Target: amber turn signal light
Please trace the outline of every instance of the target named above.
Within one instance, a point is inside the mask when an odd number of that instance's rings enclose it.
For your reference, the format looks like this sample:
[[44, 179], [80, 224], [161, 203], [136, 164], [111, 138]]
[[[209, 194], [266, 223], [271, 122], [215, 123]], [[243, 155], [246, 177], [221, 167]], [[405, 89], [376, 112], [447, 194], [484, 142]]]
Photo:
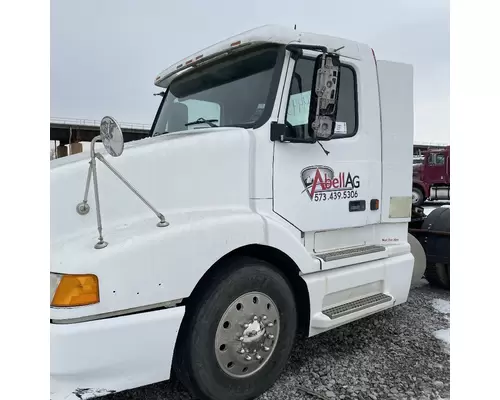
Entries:
[[59, 283], [56, 289], [51, 302], [51, 306], [56, 307], [70, 307], [88, 305], [94, 304], [99, 302], [99, 288], [97, 276], [90, 274], [83, 275], [61, 275]]

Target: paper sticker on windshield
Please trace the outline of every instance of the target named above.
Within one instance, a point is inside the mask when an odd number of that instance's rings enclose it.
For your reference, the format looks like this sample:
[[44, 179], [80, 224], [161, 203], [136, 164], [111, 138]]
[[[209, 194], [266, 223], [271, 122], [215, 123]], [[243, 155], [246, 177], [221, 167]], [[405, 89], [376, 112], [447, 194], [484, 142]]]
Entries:
[[335, 128], [334, 133], [337, 134], [347, 134], [347, 123], [345, 122], [339, 122], [337, 121], [335, 125]]
[[310, 90], [305, 92], [299, 93], [291, 95], [290, 98], [287, 113], [287, 122], [293, 126], [304, 125], [308, 125], [309, 111], [309, 106], [311, 94]]

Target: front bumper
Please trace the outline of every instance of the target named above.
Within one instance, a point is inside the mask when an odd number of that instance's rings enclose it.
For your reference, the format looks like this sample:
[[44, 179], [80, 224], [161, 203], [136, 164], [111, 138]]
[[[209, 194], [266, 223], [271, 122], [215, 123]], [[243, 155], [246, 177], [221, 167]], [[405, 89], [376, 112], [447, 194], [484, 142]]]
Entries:
[[169, 379], [173, 353], [180, 325], [185, 311], [184, 306], [167, 309], [76, 324], [51, 324], [51, 358], [50, 362], [51, 378], [51, 400], [84, 400]]

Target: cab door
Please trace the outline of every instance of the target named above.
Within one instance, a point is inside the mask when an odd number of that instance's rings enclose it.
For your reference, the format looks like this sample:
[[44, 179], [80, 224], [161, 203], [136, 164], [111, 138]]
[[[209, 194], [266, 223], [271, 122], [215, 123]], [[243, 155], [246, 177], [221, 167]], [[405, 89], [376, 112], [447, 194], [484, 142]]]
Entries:
[[[381, 218], [380, 209], [370, 206], [381, 198], [381, 139], [378, 88], [374, 63], [341, 58], [338, 110], [335, 139], [318, 143], [296, 143], [275, 141], [274, 147], [273, 198], [274, 211], [303, 232], [320, 232], [343, 229], [346, 235], [352, 234], [354, 228], [379, 223]], [[296, 138], [305, 138], [308, 134], [307, 122], [314, 69], [315, 56], [302, 56], [289, 65], [288, 76], [289, 83], [284, 92], [282, 102], [286, 104], [285, 111], [280, 113], [278, 123], [286, 123]], [[356, 235], [355, 244], [364, 245], [372, 240], [373, 230], [365, 230]]]
[[447, 184], [447, 165], [446, 154], [441, 152], [430, 152], [428, 156], [426, 165], [425, 174], [425, 181], [430, 184]]

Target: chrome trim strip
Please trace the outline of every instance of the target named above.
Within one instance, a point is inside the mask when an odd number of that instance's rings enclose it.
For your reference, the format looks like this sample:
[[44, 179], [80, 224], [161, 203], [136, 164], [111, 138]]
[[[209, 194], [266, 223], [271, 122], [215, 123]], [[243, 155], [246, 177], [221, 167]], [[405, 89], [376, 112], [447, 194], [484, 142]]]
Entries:
[[159, 303], [122, 310], [87, 316], [80, 317], [76, 318], [58, 319], [51, 319], [51, 324], [59, 324], [57, 325], [71, 324], [94, 321], [125, 316], [141, 313], [155, 311], [163, 309], [173, 308], [179, 306], [183, 299], [178, 299], [165, 302]]

